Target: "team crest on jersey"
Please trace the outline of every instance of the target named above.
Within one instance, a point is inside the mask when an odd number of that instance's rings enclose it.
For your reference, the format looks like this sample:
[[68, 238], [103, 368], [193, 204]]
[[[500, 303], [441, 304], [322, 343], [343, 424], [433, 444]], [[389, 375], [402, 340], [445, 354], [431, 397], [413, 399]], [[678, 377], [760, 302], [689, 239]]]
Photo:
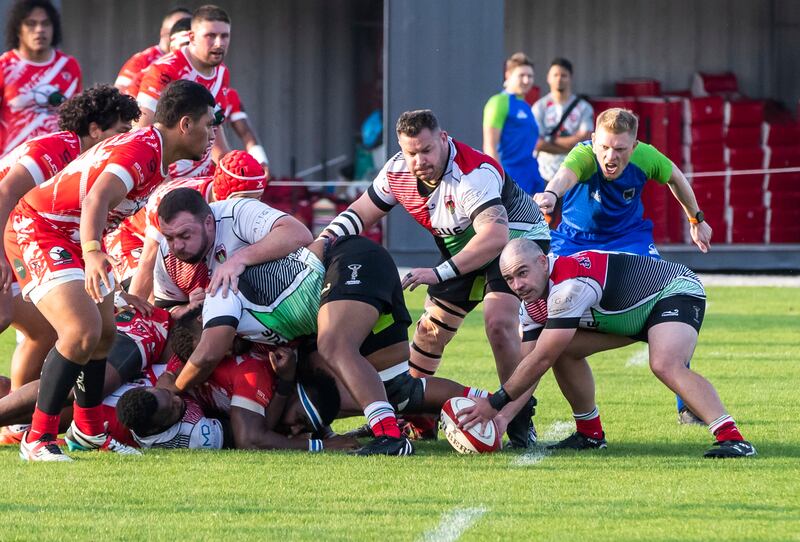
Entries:
[[449, 195], [445, 197], [444, 202], [445, 209], [451, 214], [455, 214], [455, 204], [454, 200], [452, 196]]
[[54, 265], [59, 265], [63, 264], [72, 263], [73, 261], [71, 254], [67, 250], [62, 247], [57, 246], [52, 248], [49, 252], [49, 256], [53, 262]]
[[358, 272], [362, 266], [361, 264], [351, 264], [347, 266], [351, 271], [351, 279], [345, 282], [346, 285], [358, 285], [362, 283], [358, 278]]
[[630, 188], [623, 191], [623, 198], [627, 201], [631, 201], [635, 195], [635, 188]]
[[24, 280], [26, 278], [27, 272], [26, 268], [21, 260], [17, 258], [18, 259], [14, 259], [13, 265], [19, 277]]
[[588, 257], [582, 256], [579, 257], [575, 260], [582, 266], [587, 269], [590, 269], [592, 264], [591, 265], [591, 261]]
[[215, 260], [219, 263], [224, 263], [226, 260], [226, 250], [224, 244], [221, 244], [216, 247], [214, 256]]

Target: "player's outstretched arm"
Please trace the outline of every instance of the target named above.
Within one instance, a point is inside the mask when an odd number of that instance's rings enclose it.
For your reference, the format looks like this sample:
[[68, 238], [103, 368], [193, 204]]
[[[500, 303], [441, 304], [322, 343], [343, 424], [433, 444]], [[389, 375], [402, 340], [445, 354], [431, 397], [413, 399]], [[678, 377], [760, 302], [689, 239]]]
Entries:
[[129, 289], [130, 293], [144, 299], [150, 299], [153, 295], [153, 288], [154, 270], [159, 248], [159, 242], [149, 238], [145, 238], [139, 260], [136, 272], [133, 276], [131, 282]]
[[703, 253], [707, 253], [710, 248], [710, 241], [713, 231], [710, 225], [704, 221], [698, 223], [694, 222], [697, 212], [700, 210], [694, 193], [690, 184], [681, 170], [673, 163], [671, 176], [667, 184], [674, 196], [682, 206], [686, 215], [690, 222], [690, 232], [693, 241]]
[[578, 176], [571, 169], [561, 166], [554, 177], [548, 183], [543, 192], [535, 194], [533, 198], [536, 203], [544, 214], [549, 214], [553, 212], [559, 198], [563, 198], [564, 194], [576, 184], [578, 180]]
[[344, 211], [337, 216], [324, 230], [321, 235], [332, 239], [344, 235], [358, 235], [363, 231], [372, 227], [381, 219], [389, 213], [381, 209], [373, 202], [368, 193], [365, 192]]
[[191, 356], [175, 380], [175, 387], [178, 392], [185, 392], [206, 381], [222, 359], [230, 350], [235, 334], [235, 328], [227, 325], [219, 325], [204, 329], [199, 342]]
[[[14, 165], [0, 183], [0, 224], [5, 225], [8, 221], [10, 215], [15, 206], [26, 192], [35, 187], [35, 181], [33, 177], [26, 167], [19, 163]], [[13, 273], [5, 257], [4, 245], [0, 242], [0, 291], [6, 292], [9, 291], [13, 278]]]

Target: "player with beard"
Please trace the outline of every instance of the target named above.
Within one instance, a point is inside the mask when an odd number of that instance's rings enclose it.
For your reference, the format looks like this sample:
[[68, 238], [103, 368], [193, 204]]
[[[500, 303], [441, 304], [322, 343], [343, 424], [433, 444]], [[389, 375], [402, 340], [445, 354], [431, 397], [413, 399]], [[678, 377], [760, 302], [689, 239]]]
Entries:
[[[440, 363], [446, 346], [453, 339], [468, 313], [482, 302], [486, 333], [501, 382], [510, 376], [519, 360], [518, 300], [501, 278], [497, 261], [500, 252], [509, 239], [522, 236], [534, 239], [546, 250], [549, 245], [549, 229], [541, 213], [528, 195], [508, 177], [492, 158], [453, 139], [442, 128], [431, 110], [407, 111], [398, 118], [396, 129], [400, 151], [387, 162], [367, 192], [331, 222], [322, 235], [332, 238], [347, 234], [357, 234], [372, 226], [399, 204], [421, 225], [433, 235], [441, 253], [440, 263], [434, 268], [413, 268], [403, 279], [403, 287], [412, 289], [424, 285], [428, 286], [425, 311], [418, 322], [411, 346], [410, 366], [413, 376], [434, 375]], [[527, 406], [508, 430], [512, 445], [525, 448], [535, 443], [535, 432], [530, 417], [536, 401], [531, 397]]]
[[166, 167], [175, 160], [200, 158], [213, 132], [213, 97], [202, 85], [187, 81], [175, 81], [164, 93], [158, 105], [155, 125], [110, 138], [85, 153], [50, 180], [27, 193], [19, 202], [9, 220], [5, 233], [6, 254], [12, 262], [24, 296], [32, 301], [56, 331], [59, 338], [43, 364], [40, 388], [31, 428], [19, 447], [21, 458], [34, 461], [69, 461], [55, 442], [61, 407], [71, 388], [75, 385], [75, 416], [71, 427], [72, 447], [86, 449], [106, 449], [123, 453], [136, 453], [108, 436], [102, 421], [102, 390], [107, 355], [115, 337], [113, 292], [114, 282], [109, 258], [103, 251], [102, 240], [105, 234], [143, 206], [152, 191], [167, 177]]
[[[217, 6], [205, 5], [195, 10], [192, 16], [191, 37], [189, 45], [158, 60], [148, 68], [142, 79], [137, 97], [142, 113], [138, 126], [146, 126], [152, 123], [157, 102], [165, 87], [172, 81], [183, 79], [193, 81], [203, 85], [212, 93], [215, 101], [219, 125], [223, 120], [227, 104], [226, 94], [230, 85], [229, 69], [223, 63], [230, 41], [231, 22], [227, 13]], [[183, 161], [172, 165], [169, 172], [173, 179], [209, 175], [213, 173], [215, 163], [230, 150], [222, 130], [219, 126], [215, 131], [214, 143], [199, 161]]]

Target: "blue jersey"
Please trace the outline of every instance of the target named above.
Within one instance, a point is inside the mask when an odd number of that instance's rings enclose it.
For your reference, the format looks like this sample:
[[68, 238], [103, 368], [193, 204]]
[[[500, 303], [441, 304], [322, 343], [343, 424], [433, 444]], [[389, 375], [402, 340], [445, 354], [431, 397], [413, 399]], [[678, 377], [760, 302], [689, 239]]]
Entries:
[[545, 186], [539, 174], [538, 162], [533, 155], [534, 150], [539, 137], [539, 129], [530, 107], [526, 102], [515, 95], [504, 91], [490, 98], [484, 109], [484, 126], [489, 126], [501, 130], [498, 152], [503, 169], [514, 179], [521, 188], [530, 194], [541, 191]]

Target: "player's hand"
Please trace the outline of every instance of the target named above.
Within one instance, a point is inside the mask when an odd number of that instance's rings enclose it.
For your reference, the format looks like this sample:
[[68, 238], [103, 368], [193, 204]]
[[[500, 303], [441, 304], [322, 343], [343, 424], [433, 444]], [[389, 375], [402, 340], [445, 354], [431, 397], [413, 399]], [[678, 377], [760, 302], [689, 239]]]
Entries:
[[282, 380], [293, 382], [295, 378], [297, 366], [297, 358], [294, 349], [283, 346], [279, 346], [274, 350], [269, 352], [268, 358], [273, 369], [278, 377]]
[[9, 291], [14, 278], [14, 274], [5, 256], [4, 252], [0, 250], [0, 290], [3, 294]]
[[402, 288], [404, 289], [408, 288], [412, 291], [419, 286], [424, 285], [431, 285], [438, 284], [439, 280], [436, 274], [432, 268], [415, 268], [402, 277]]
[[235, 295], [238, 291], [238, 278], [243, 272], [245, 268], [244, 264], [239, 262], [233, 254], [231, 257], [218, 267], [217, 267], [212, 276], [210, 283], [206, 289], [206, 293], [213, 296], [221, 289], [223, 298], [226, 298], [229, 290], [233, 291]]
[[151, 316], [154, 308], [149, 302], [133, 294], [127, 292], [121, 291], [118, 296], [126, 303], [128, 307], [148, 317]]
[[342, 435], [337, 435], [330, 437], [323, 440], [323, 449], [338, 450], [352, 450], [360, 448], [361, 444], [353, 437]]
[[549, 192], [539, 192], [541, 193], [536, 193], [533, 197], [534, 202], [538, 205], [543, 214], [549, 214], [553, 212], [557, 203], [557, 199], [555, 195]]
[[199, 307], [203, 304], [205, 298], [206, 292], [203, 288], [197, 286], [189, 295], [189, 302], [187, 306], [187, 311], [189, 311]]
[[478, 424], [485, 424], [497, 417], [498, 411], [494, 409], [486, 398], [482, 398], [474, 397], [476, 405], [462, 409], [458, 412], [459, 421], [458, 426], [462, 429], [468, 429]]
[[710, 241], [713, 231], [709, 224], [704, 221], [697, 224], [691, 224], [690, 229], [691, 236], [693, 241], [703, 253], [707, 253], [710, 248]]
[[104, 296], [101, 288], [105, 287], [106, 294], [112, 293], [113, 291], [108, 274], [107, 267], [115, 265], [115, 260], [110, 256], [100, 251], [87, 252], [83, 255], [85, 264], [85, 290], [90, 297], [98, 304], [103, 303]]

